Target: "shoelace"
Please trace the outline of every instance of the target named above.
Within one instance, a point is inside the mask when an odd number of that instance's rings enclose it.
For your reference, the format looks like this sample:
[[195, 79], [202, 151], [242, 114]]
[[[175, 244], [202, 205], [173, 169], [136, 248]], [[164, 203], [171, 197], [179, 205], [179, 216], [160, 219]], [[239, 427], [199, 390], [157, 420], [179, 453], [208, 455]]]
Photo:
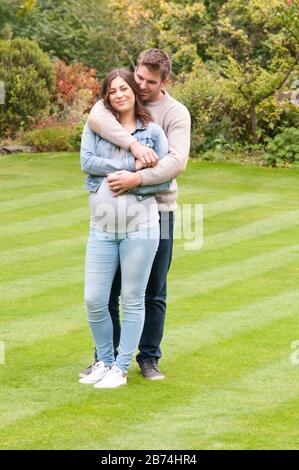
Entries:
[[95, 362], [92, 366], [92, 372], [93, 372], [98, 369], [98, 368], [102, 366], [103, 365], [99, 363], [101, 362]]
[[144, 362], [144, 364], [143, 365], [145, 369], [150, 369], [152, 368], [156, 371], [160, 373], [159, 369], [158, 369], [156, 361], [152, 360], [151, 360]]
[[124, 377], [125, 375], [120, 369], [116, 368], [112, 368], [109, 370], [108, 371], [110, 375], [112, 374], [116, 376], [116, 377], [119, 376]]
[[116, 375], [120, 375], [122, 372], [120, 369], [112, 368], [111, 367], [110, 372]]

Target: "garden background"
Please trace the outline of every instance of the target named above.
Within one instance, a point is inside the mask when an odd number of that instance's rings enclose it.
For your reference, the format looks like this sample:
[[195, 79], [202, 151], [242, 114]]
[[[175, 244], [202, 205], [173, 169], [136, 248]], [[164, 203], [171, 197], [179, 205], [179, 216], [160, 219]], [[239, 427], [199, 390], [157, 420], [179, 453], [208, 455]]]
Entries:
[[170, 54], [173, 62], [173, 73], [169, 90], [172, 95], [187, 105], [191, 112], [193, 125], [192, 157], [210, 160], [231, 158], [271, 165], [288, 165], [298, 161], [299, 76], [298, 72], [299, 12], [298, 0], [203, 0], [199, 1], [129, 0], [50, 0], [0, 0], [0, 79], [5, 85], [5, 104], [0, 106], [0, 137], [4, 145], [16, 141], [39, 151], [50, 150], [70, 150], [79, 148], [82, 125], [91, 106], [98, 98], [101, 80], [106, 72], [117, 66], [133, 67], [141, 50], [153, 47], [161, 47]]
[[[298, 50], [299, 8], [296, 0], [137, 1], [133, 0], [44, 0], [0, 1], [0, 301], [0, 449], [299, 449], [298, 417], [299, 395], [299, 330], [298, 323], [299, 239]], [[78, 384], [78, 372], [90, 364], [93, 349], [83, 302], [84, 256], [89, 224], [88, 193], [83, 189], [84, 177], [80, 169], [79, 150], [82, 126], [92, 105], [99, 97], [102, 77], [115, 66], [133, 67], [140, 51], [150, 47], [164, 47], [174, 62], [169, 92], [189, 107], [192, 117], [192, 151], [187, 170], [179, 177], [179, 204], [203, 205], [204, 243], [200, 250], [187, 251], [183, 239], [175, 239], [173, 263], [168, 278], [168, 309], [161, 364], [166, 380], [156, 383], [144, 380], [135, 361], [129, 372], [127, 388], [95, 392]]]

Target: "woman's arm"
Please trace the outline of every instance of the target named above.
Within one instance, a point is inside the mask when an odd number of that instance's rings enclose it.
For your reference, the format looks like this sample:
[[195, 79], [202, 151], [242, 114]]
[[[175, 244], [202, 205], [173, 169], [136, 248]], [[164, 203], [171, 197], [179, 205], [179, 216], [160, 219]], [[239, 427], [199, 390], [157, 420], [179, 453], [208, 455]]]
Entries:
[[[159, 157], [160, 160], [164, 158], [168, 153], [168, 142], [165, 134], [163, 130], [159, 125], [155, 125], [154, 140], [154, 146], [153, 148]], [[139, 186], [129, 191], [136, 195], [146, 195], [164, 191], [170, 187], [172, 180], [167, 181], [159, 184]]]
[[122, 159], [105, 158], [105, 157], [96, 155], [96, 135], [90, 128], [86, 122], [82, 135], [80, 157], [81, 168], [83, 172], [91, 175], [102, 176], [106, 176], [116, 171], [123, 170], [134, 172], [136, 171], [136, 166], [134, 157], [130, 155]]

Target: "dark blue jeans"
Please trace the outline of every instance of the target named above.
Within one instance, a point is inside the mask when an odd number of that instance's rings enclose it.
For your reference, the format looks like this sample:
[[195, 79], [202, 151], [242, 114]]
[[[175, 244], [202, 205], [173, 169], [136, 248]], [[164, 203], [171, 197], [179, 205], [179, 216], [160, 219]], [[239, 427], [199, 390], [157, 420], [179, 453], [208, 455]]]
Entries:
[[[139, 352], [136, 358], [138, 363], [147, 359], [154, 358], [158, 360], [162, 357], [160, 346], [163, 335], [166, 312], [167, 282], [167, 274], [171, 264], [173, 245], [173, 233], [174, 217], [173, 212], [160, 212], [160, 240], [158, 249], [152, 267], [145, 295], [145, 321], [143, 330], [139, 345]], [[117, 350], [119, 345], [121, 328], [120, 324], [119, 301], [121, 290], [121, 274], [120, 267], [116, 273], [112, 286], [109, 303], [109, 310], [113, 324], [113, 343], [115, 356], [117, 356]]]

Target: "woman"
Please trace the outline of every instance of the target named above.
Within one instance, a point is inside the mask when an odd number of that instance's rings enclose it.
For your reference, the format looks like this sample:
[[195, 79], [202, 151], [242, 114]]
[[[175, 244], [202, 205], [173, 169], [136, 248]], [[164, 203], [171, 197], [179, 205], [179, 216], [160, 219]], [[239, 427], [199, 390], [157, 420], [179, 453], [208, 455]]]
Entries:
[[[86, 186], [90, 193], [91, 223], [86, 255], [85, 278], [85, 301], [87, 316], [96, 347], [98, 361], [94, 364], [92, 372], [86, 377], [79, 380], [82, 384], [94, 384], [94, 388], [115, 388], [127, 383], [127, 372], [138, 344], [143, 329], [145, 309], [144, 304], [145, 291], [153, 262], [159, 243], [159, 218], [157, 205], [155, 199], [155, 193], [168, 189], [170, 182], [158, 185], [138, 187], [129, 192], [116, 196], [110, 188], [106, 176], [118, 170], [136, 171], [142, 165], [129, 153], [98, 136], [86, 124], [82, 135], [81, 152], [81, 169], [88, 174]], [[152, 117], [143, 104], [139, 90], [134, 80], [133, 74], [125, 69], [117, 69], [108, 74], [103, 83], [102, 90], [102, 98], [106, 107], [112, 112], [123, 126], [127, 130], [140, 142], [153, 148], [161, 159], [167, 154], [168, 148], [166, 136], [160, 127], [152, 122]], [[123, 314], [119, 352], [114, 364], [113, 328], [108, 306], [112, 283], [119, 264], [121, 269], [122, 286], [121, 291]]]

